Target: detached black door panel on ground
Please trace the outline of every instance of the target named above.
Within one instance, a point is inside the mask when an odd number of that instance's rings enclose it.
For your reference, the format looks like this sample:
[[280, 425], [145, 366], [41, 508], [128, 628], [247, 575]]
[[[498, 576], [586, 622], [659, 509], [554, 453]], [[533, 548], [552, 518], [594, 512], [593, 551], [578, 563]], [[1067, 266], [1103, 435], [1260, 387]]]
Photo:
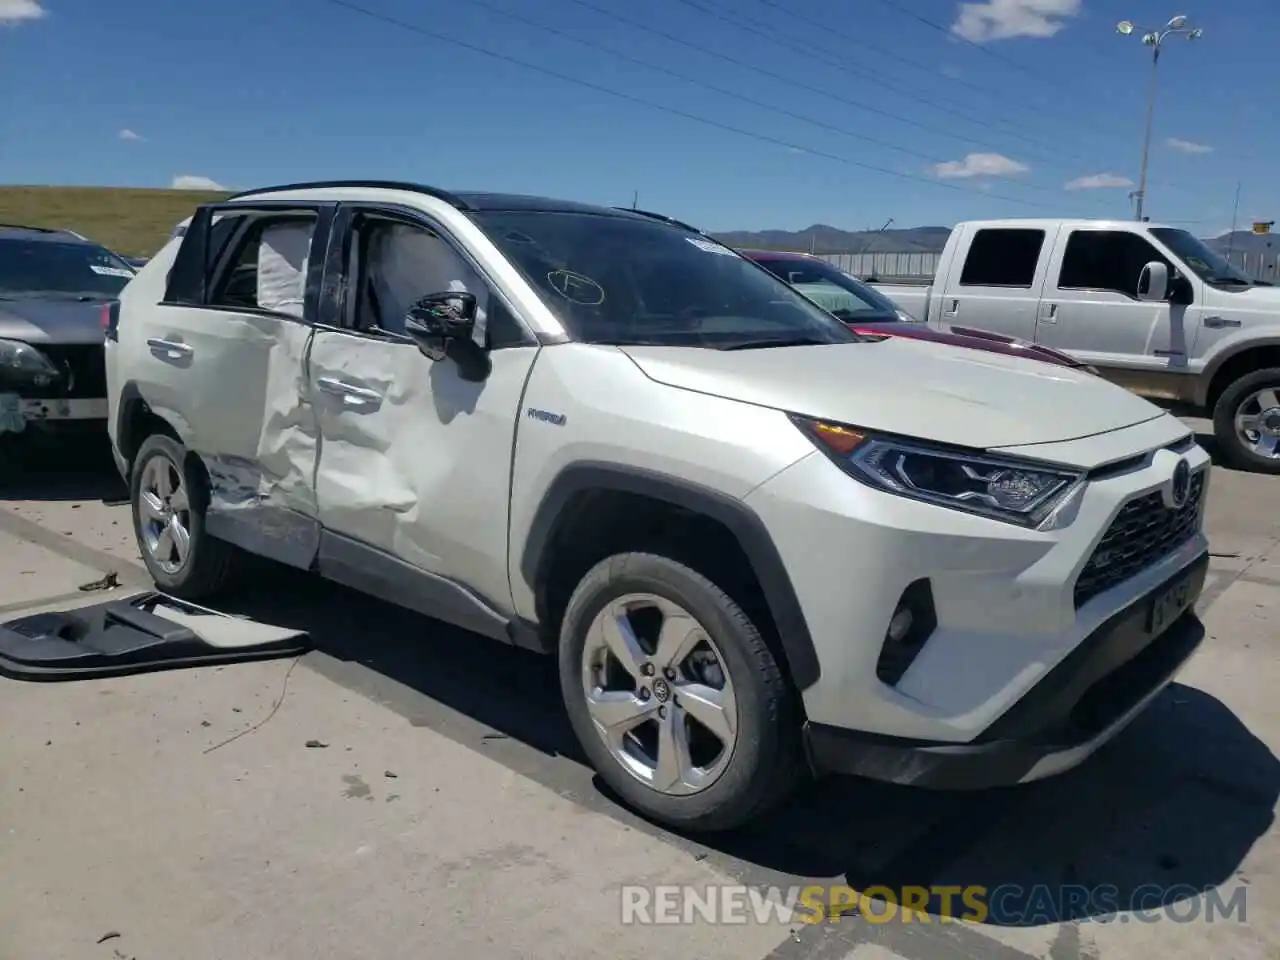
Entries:
[[309, 650], [310, 640], [305, 632], [239, 619], [153, 592], [70, 610], [31, 614], [0, 624], [0, 674], [14, 679], [51, 681], [95, 678], [178, 668], [294, 656]]

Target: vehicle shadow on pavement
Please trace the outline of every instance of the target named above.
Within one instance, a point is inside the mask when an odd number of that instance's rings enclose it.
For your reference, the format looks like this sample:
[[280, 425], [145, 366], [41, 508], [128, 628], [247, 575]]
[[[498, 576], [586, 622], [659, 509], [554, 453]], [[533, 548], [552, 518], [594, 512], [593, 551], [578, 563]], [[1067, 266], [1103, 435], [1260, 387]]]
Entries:
[[[971, 912], [954, 893], [949, 913], [975, 922], [1005, 926], [1033, 926], [1159, 908], [1191, 901], [1213, 888], [1248, 883], [1236, 873], [1254, 843], [1271, 828], [1280, 787], [1280, 760], [1219, 700], [1195, 689], [1175, 683], [1118, 739], [1074, 771], [1039, 783], [990, 792], [941, 794], [875, 784], [831, 780], [796, 802], [779, 820], [791, 824], [783, 834], [772, 821], [762, 830], [744, 831], [721, 846], [726, 853], [793, 874], [842, 877], [849, 887], [863, 891], [882, 884], [899, 897], [904, 887], [931, 888], [928, 911], [936, 916], [948, 912], [941, 887], [985, 888], [986, 915]], [[1196, 916], [1192, 904], [1172, 909], [1176, 916]], [[1225, 905], [1233, 890], [1220, 894]]]
[[[691, 838], [696, 844], [764, 869], [803, 880], [834, 878], [854, 889], [949, 886], [986, 887], [989, 913], [968, 919], [998, 925], [1039, 925], [1179, 903], [1232, 880], [1250, 848], [1271, 826], [1280, 787], [1280, 760], [1219, 700], [1192, 688], [1174, 684], [1123, 735], [1080, 768], [1055, 779], [1015, 788], [971, 793], [939, 793], [835, 777], [800, 790], [793, 800], [752, 827], [719, 836]], [[309, 630], [318, 650], [339, 661], [362, 666], [416, 695], [388, 704], [422, 726], [438, 725], [428, 714], [442, 706], [547, 756], [564, 757], [586, 766], [561, 705], [554, 659], [510, 648], [304, 574], [272, 566], [249, 593], [237, 597], [233, 612]], [[459, 739], [480, 750], [489, 734], [473, 733]], [[929, 900], [929, 912], [941, 915], [945, 903], [940, 895]], [[591, 780], [602, 797], [615, 800], [597, 776]], [[965, 915], [958, 896], [950, 912]], [[663, 828], [640, 824], [660, 836]]]
[[127, 499], [127, 489], [112, 463], [109, 444], [106, 438], [91, 436], [68, 438], [62, 443], [52, 440], [34, 445], [25, 442], [20, 445], [9, 442], [0, 445], [0, 502], [100, 500], [110, 503]]

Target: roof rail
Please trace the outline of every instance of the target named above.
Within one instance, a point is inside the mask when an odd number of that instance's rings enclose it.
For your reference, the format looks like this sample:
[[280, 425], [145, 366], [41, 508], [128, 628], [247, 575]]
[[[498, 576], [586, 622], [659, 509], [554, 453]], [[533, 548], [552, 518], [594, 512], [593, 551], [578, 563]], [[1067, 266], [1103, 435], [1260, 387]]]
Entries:
[[[26, 230], [34, 232], [47, 233], [71, 233], [69, 231], [53, 228], [20, 224], [0, 223], [0, 229], [7, 229]], [[72, 234], [74, 237], [79, 235]]]
[[650, 211], [637, 209], [626, 207], [614, 207], [614, 209], [670, 224], [694, 233], [703, 234], [701, 230], [688, 224], [665, 215]]
[[293, 183], [259, 188], [238, 192], [226, 199], [235, 200], [258, 195], [294, 190], [313, 189], [370, 188], [390, 189], [424, 194], [443, 201], [460, 210], [469, 210], [473, 208], [459, 197], [445, 191], [425, 185], [410, 182], [371, 180], [330, 180]]

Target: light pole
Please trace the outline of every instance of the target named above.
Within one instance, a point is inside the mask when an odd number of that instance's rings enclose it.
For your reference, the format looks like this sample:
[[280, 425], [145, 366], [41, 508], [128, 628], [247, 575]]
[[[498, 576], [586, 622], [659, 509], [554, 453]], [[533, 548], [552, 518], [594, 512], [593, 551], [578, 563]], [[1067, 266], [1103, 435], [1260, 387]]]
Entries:
[[[1141, 38], [1144, 45], [1152, 47], [1152, 68], [1145, 125], [1139, 186], [1133, 195], [1136, 200], [1136, 220], [1142, 221], [1146, 193], [1147, 173], [1157, 85], [1157, 68], [1163, 43], [1168, 37], [1176, 35], [1184, 36], [1191, 41], [1202, 36], [1202, 29], [1189, 27], [1187, 16], [1177, 15], [1170, 19], [1162, 29], [1144, 32]], [[1117, 32], [1124, 36], [1133, 34], [1136, 28], [1132, 22], [1126, 20], [1117, 24]]]

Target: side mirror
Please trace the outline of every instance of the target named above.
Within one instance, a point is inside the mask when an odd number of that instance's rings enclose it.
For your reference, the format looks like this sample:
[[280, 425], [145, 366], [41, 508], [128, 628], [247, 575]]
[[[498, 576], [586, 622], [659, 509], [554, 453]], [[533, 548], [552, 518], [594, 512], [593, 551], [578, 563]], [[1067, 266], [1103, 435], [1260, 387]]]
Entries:
[[1167, 300], [1169, 289], [1169, 271], [1167, 265], [1158, 261], [1153, 261], [1148, 263], [1143, 267], [1138, 281], [1137, 294], [1139, 300], [1153, 302], [1162, 302]]
[[470, 381], [484, 380], [489, 373], [490, 363], [487, 351], [473, 341], [477, 314], [477, 298], [470, 293], [459, 291], [444, 291], [424, 296], [411, 306], [404, 322], [406, 335], [413, 339], [424, 356], [438, 362], [448, 357], [455, 361], [463, 378]]

